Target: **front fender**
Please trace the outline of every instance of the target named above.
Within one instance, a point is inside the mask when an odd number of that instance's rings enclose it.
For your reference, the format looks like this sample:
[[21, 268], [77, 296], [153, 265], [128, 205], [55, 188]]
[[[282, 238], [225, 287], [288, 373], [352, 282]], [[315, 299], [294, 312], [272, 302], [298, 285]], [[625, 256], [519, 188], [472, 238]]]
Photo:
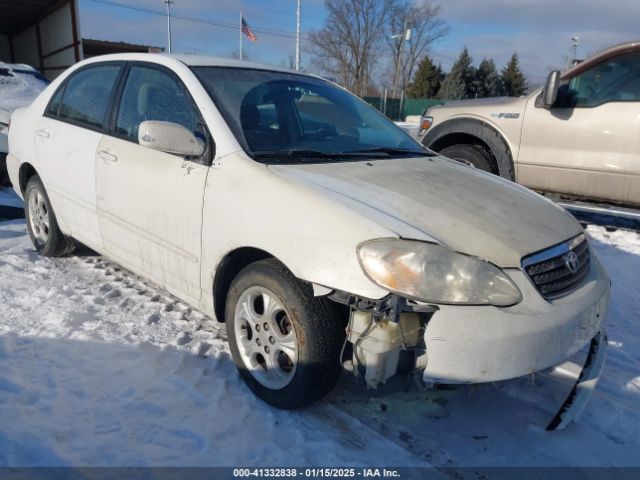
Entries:
[[213, 273], [226, 254], [239, 248], [248, 247], [268, 252], [284, 264], [297, 278], [333, 289], [347, 291], [364, 298], [379, 299], [389, 294], [366, 277], [359, 264], [356, 248], [359, 243], [373, 238], [398, 237], [395, 233], [363, 215], [334, 202], [319, 193], [273, 173], [264, 165], [249, 159], [241, 152], [224, 158], [210, 171], [205, 192], [203, 219], [202, 292], [213, 292]]
[[499, 176], [513, 181], [515, 177], [513, 150], [506, 137], [496, 126], [480, 118], [468, 118], [451, 118], [432, 127], [422, 139], [424, 145], [433, 150], [438, 151], [447, 146], [461, 142], [461, 136], [476, 138], [489, 147], [497, 163]]

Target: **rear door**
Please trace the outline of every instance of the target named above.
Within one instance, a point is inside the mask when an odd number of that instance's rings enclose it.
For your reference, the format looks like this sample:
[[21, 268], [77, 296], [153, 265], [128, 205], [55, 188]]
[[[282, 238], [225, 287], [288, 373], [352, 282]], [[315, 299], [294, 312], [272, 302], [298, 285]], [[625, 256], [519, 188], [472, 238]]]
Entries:
[[103, 135], [118, 78], [124, 65], [121, 61], [92, 65], [81, 69], [70, 75], [54, 94], [42, 117], [34, 125], [34, 139], [39, 170], [59, 221], [66, 233], [94, 248], [100, 249], [102, 245], [96, 208], [95, 158], [97, 148]]
[[[196, 300], [200, 299], [200, 275], [202, 212], [204, 189], [209, 169], [208, 163], [211, 141], [197, 108], [184, 84], [171, 72], [159, 66], [143, 63], [130, 65], [120, 94], [111, 134], [104, 136], [98, 148], [96, 163], [97, 201], [104, 247], [107, 253], [133, 269], [152, 278], [167, 289]], [[208, 146], [204, 156], [197, 158], [186, 158], [141, 146], [138, 142], [139, 124], [145, 120], [167, 121], [182, 125], [204, 140]]]
[[535, 106], [535, 96], [530, 99], [525, 114], [518, 164], [518, 182], [528, 187], [548, 191], [565, 193], [618, 202], [640, 204], [640, 80], [640, 53], [632, 53], [604, 60], [569, 80], [568, 85], [562, 86], [556, 106], [547, 109]]

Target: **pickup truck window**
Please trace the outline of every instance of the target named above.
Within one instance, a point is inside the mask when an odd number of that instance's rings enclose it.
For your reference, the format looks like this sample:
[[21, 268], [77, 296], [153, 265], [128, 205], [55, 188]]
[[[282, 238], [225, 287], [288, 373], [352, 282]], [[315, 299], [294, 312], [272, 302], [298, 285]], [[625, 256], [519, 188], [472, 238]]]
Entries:
[[632, 101], [640, 101], [640, 83], [638, 79], [640, 75], [640, 54], [634, 53], [613, 58], [603, 62], [578, 75], [570, 80], [561, 107], [592, 107], [609, 102]]

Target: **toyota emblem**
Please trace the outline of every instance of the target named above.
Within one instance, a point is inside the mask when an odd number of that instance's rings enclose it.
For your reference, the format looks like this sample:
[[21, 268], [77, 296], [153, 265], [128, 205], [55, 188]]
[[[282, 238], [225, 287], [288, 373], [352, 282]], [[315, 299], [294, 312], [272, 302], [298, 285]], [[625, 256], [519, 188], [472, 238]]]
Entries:
[[578, 270], [580, 266], [580, 261], [578, 257], [574, 252], [571, 252], [566, 255], [565, 260], [565, 264], [568, 269], [570, 272], [575, 274]]

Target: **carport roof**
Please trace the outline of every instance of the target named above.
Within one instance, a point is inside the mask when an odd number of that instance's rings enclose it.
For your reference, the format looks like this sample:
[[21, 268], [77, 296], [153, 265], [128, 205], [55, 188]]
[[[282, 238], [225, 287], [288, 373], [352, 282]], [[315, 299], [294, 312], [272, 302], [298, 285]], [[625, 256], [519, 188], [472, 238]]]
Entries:
[[58, 0], [0, 0], [0, 34], [14, 33], [34, 22], [48, 12], [54, 9], [59, 5], [66, 2]]

